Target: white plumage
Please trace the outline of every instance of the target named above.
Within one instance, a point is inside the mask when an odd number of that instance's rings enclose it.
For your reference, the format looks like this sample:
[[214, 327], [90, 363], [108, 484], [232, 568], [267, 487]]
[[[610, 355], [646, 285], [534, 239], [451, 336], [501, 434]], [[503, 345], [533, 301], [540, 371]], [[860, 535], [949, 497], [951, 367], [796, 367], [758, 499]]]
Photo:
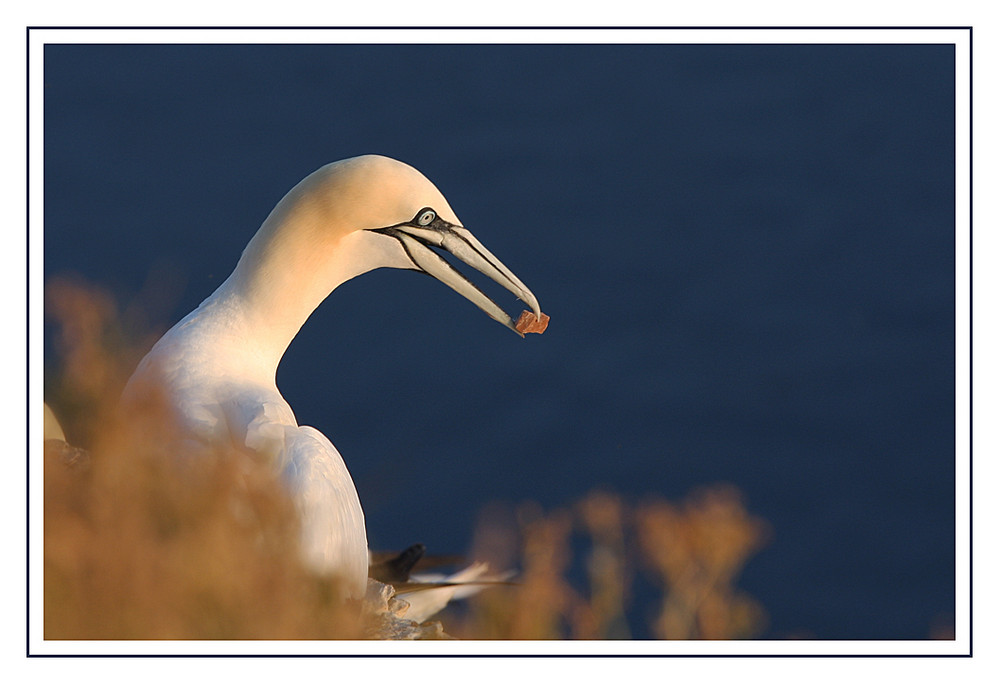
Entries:
[[475, 303], [490, 316], [516, 331], [510, 317], [431, 248], [442, 249], [497, 281], [541, 315], [536, 297], [463, 227], [440, 192], [418, 171], [400, 162], [372, 154], [326, 165], [300, 182], [275, 207], [245, 249], [232, 275], [202, 304], [168, 331], [140, 363], [125, 391], [124, 402], [133, 403], [154, 395], [166, 401], [182, 451], [193, 454], [217, 447], [231, 448], [264, 460], [283, 475], [301, 518], [303, 562], [318, 572], [341, 578], [347, 595], [360, 598], [365, 592], [368, 562], [364, 516], [353, 481], [339, 452], [320, 431], [300, 424], [275, 385], [275, 372], [285, 349], [314, 309], [341, 283], [377, 267], [417, 269], [429, 273]]

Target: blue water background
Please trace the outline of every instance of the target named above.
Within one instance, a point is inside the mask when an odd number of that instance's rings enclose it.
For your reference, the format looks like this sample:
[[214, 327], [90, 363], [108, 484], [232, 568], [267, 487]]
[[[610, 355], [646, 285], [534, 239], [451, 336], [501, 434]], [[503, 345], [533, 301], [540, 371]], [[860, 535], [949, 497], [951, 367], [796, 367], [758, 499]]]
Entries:
[[[110, 289], [122, 303], [134, 299], [153, 271], [163, 282], [166, 324], [192, 309], [229, 274], [241, 250], [276, 201], [303, 176], [329, 161], [373, 151], [409, 162], [438, 184], [463, 222], [534, 290], [552, 321], [545, 335], [519, 339], [433, 279], [383, 269], [343, 285], [308, 321], [279, 368], [278, 383], [301, 422], [321, 428], [341, 450], [358, 484], [373, 548], [397, 548], [419, 540], [439, 552], [463, 551], [484, 502], [534, 500], [548, 508], [565, 506], [599, 485], [636, 499], [651, 493], [677, 499], [703, 484], [734, 483], [772, 528], [771, 542], [747, 565], [738, 585], [762, 602], [770, 618], [766, 637], [923, 638], [954, 611], [954, 51], [948, 45], [106, 46], [49, 45], [45, 52], [45, 277], [73, 272]], [[515, 315], [522, 307], [498, 287], [487, 291]]]

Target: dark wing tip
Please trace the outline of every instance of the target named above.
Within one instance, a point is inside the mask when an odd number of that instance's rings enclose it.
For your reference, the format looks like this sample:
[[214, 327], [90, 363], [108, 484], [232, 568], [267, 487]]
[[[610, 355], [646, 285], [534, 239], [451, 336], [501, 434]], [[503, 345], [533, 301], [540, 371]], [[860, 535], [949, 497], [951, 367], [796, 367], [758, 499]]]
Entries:
[[368, 573], [369, 577], [387, 584], [401, 583], [408, 581], [411, 570], [424, 555], [426, 548], [421, 542], [410, 546], [395, 556], [383, 555], [379, 561], [370, 565]]

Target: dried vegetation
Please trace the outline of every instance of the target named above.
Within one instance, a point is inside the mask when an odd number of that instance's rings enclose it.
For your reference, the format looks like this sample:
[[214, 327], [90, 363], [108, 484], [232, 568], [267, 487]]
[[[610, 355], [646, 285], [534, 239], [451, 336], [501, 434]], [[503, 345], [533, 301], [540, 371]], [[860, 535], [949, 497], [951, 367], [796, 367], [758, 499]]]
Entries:
[[[67, 438], [86, 453], [52, 441], [46, 444], [44, 496], [44, 634], [47, 639], [318, 639], [367, 637], [358, 607], [339, 604], [332, 581], [312, 576], [297, 563], [295, 516], [283, 489], [266, 467], [234, 453], [194, 463], [163, 452], [155, 411], [123, 421], [116, 414], [117, 399], [129, 373], [153, 339], [126, 333], [111, 298], [90, 287], [59, 280], [47, 286], [46, 314], [56, 327], [57, 368], [46, 369], [46, 395], [66, 419]], [[633, 504], [610, 492], [593, 492], [569, 507], [547, 512], [534, 503], [484, 508], [470, 555], [490, 562], [494, 569], [517, 568], [516, 583], [489, 588], [443, 618], [447, 633], [464, 639], [625, 639], [634, 637], [628, 616], [650, 621], [652, 636], [665, 639], [757, 637], [766, 623], [763, 608], [735, 586], [742, 567], [767, 539], [767, 525], [747, 512], [735, 488], [717, 487], [697, 492], [678, 505], [656, 497]], [[653, 589], [654, 601], [633, 607], [636, 582]]]

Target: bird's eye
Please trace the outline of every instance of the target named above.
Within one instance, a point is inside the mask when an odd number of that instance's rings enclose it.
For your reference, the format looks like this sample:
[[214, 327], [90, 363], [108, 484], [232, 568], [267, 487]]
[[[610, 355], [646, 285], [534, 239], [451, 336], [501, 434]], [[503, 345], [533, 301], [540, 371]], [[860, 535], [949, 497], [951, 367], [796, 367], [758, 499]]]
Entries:
[[428, 209], [423, 211], [418, 215], [417, 222], [420, 226], [426, 226], [435, 220], [437, 214], [432, 210]]

